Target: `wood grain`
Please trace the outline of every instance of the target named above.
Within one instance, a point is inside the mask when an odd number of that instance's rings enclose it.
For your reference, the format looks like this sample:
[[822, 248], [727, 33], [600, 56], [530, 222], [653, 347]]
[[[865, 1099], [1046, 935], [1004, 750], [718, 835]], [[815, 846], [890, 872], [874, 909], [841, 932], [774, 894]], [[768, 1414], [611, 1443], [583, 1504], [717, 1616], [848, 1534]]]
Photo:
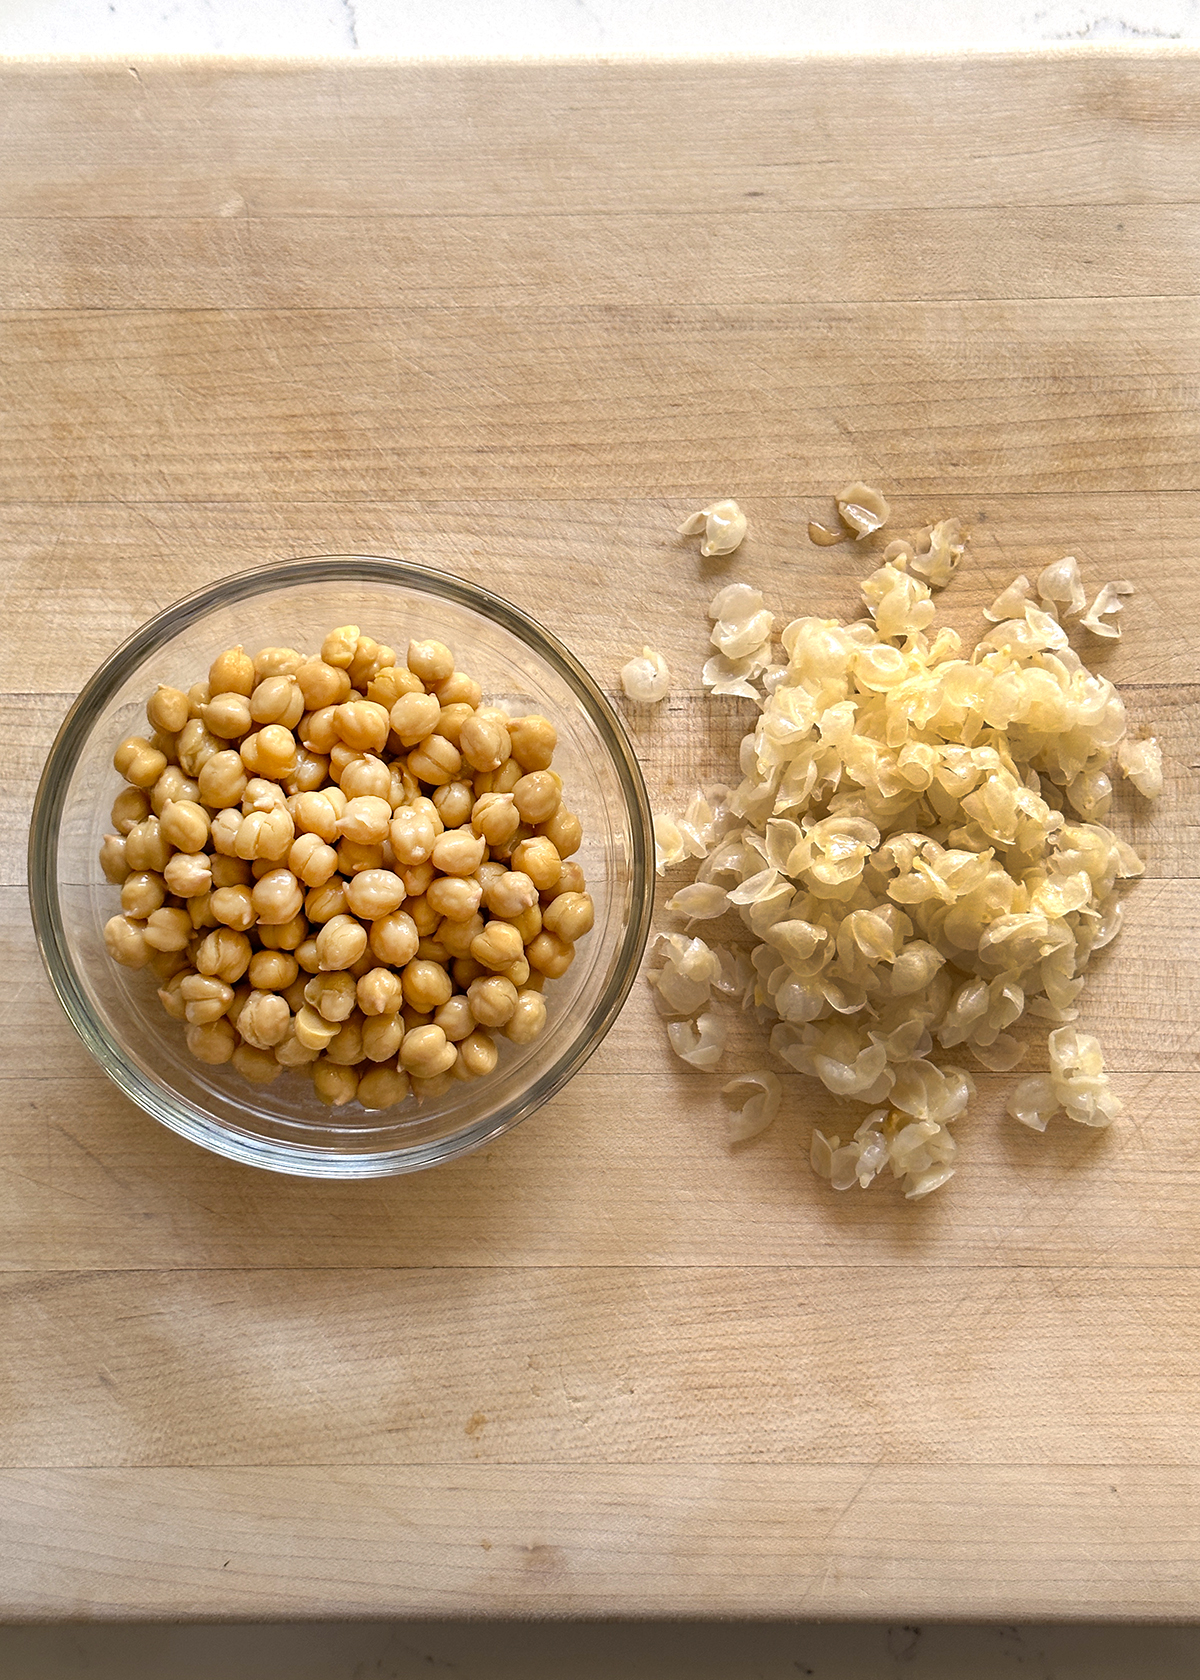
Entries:
[[[115, 1617], [405, 1615], [1190, 1616], [1200, 1589], [1195, 1228], [1200, 1212], [1200, 487], [1198, 483], [1200, 59], [1106, 53], [1009, 59], [593, 66], [59, 65], [0, 68], [6, 168], [0, 172], [0, 563], [6, 593], [0, 651], [0, 1084], [5, 1116], [0, 1218], [0, 1615]], [[510, 1138], [430, 1174], [353, 1186], [289, 1180], [210, 1157], [152, 1123], [106, 1084], [58, 1010], [37, 958], [24, 897], [26, 829], [40, 766], [73, 693], [124, 636], [183, 592], [248, 565], [303, 553], [398, 553], [497, 586], [569, 643], [615, 697], [619, 665], [648, 637], [669, 659], [676, 683], [659, 714], [622, 705], [658, 805], [678, 806], [701, 777], [726, 777], [750, 713], [699, 693], [708, 599], [728, 577], [753, 577], [778, 615], [851, 615], [876, 542], [818, 551], [803, 536], [841, 482], [863, 474], [886, 486], [899, 532], [954, 513], [971, 530], [970, 554], [939, 610], [966, 637], [1010, 578], [1074, 551], [1091, 582], [1134, 581], [1122, 642], [1084, 651], [1123, 687], [1133, 728], [1163, 740], [1167, 789], [1156, 807], [1123, 790], [1117, 821], [1147, 858], [1119, 942], [1097, 959], [1083, 1013], [1101, 1031], [1129, 1117], [1104, 1135], [1057, 1123], [1040, 1139], [1003, 1118], [1011, 1077], [982, 1074], [955, 1181], [927, 1204], [827, 1192], [806, 1165], [811, 1124], [846, 1128], [847, 1110], [808, 1080], [786, 1074], [784, 1116], [755, 1144], [730, 1149], [718, 1084], [672, 1061], [642, 985], [585, 1071]], [[751, 526], [734, 561], [705, 563], [674, 528], [695, 506], [732, 491]], [[731, 1068], [763, 1059], [748, 1022], [730, 1050]]]

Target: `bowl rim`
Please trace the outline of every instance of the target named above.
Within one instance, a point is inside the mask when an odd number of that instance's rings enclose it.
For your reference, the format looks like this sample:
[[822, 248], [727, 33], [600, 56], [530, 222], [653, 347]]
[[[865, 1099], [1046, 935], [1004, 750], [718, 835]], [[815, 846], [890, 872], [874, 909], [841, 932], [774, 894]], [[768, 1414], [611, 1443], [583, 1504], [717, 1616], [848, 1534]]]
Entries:
[[[548, 629], [504, 597], [456, 574], [395, 557], [364, 554], [318, 554], [262, 564], [225, 575], [179, 599], [137, 628], [98, 667], [70, 706], [50, 748], [33, 803], [28, 842], [28, 890], [33, 925], [43, 965], [69, 1020], [96, 1061], [122, 1092], [158, 1122], [212, 1152], [240, 1162], [298, 1176], [343, 1180], [391, 1176], [432, 1166], [471, 1152], [517, 1125], [556, 1094], [585, 1063], [610, 1029], [632, 986], [649, 936], [654, 896], [652, 813], [643, 775], [624, 721], [581, 661]], [[187, 1098], [165, 1096], [124, 1053], [93, 1014], [72, 958], [59, 907], [58, 838], [68, 784], [87, 736], [102, 708], [151, 653], [216, 607], [226, 607], [272, 589], [331, 579], [331, 566], [349, 580], [420, 589], [493, 620], [546, 661], [572, 691], [605, 743], [622, 789], [629, 826], [632, 903], [610, 978], [595, 1006], [558, 1058], [529, 1086], [496, 1110], [448, 1137], [395, 1149], [356, 1153], [289, 1141], [232, 1134]]]

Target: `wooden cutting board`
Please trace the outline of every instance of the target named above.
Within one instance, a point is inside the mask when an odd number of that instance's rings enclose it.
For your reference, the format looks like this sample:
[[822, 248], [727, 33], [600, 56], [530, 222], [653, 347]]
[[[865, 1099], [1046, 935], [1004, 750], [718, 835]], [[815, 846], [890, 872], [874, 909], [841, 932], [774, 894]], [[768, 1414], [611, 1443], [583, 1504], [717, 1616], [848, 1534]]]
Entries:
[[[0, 225], [0, 540], [3, 570], [2, 1020], [0, 1615], [108, 1617], [399, 1615], [1194, 1616], [1200, 1587], [1200, 1077], [1198, 316], [1200, 63], [1194, 55], [1079, 54], [1002, 59], [576, 66], [123, 64], [4, 68]], [[250, 563], [307, 552], [397, 552], [496, 586], [567, 641], [611, 690], [628, 653], [653, 640], [676, 672], [669, 706], [633, 723], [656, 801], [675, 807], [734, 751], [748, 711], [699, 695], [708, 598], [722, 579], [754, 579], [779, 613], [853, 614], [864, 550], [811, 548], [804, 527], [858, 474], [888, 491], [898, 532], [956, 513], [973, 538], [943, 610], [966, 634], [1012, 575], [1074, 551], [1092, 584], [1127, 575], [1137, 586], [1121, 644], [1093, 650], [1166, 751], [1167, 789], [1156, 811], [1128, 797], [1119, 822], [1148, 859], [1119, 942], [1097, 963], [1083, 1018], [1101, 1030], [1128, 1117], [1104, 1136], [1059, 1121], [1040, 1139], [1002, 1118], [1011, 1078], [983, 1074], [953, 1183], [918, 1206], [885, 1187], [837, 1197], [808, 1172], [809, 1130], [837, 1107], [806, 1079], [788, 1077], [785, 1115], [756, 1144], [731, 1152], [717, 1083], [672, 1060], [641, 984], [600, 1053], [557, 1101], [487, 1152], [417, 1177], [350, 1186], [291, 1181], [214, 1159], [158, 1127], [116, 1094], [78, 1044], [42, 977], [24, 899], [24, 837], [35, 780], [69, 698], [117, 641], [180, 593]], [[733, 493], [751, 532], [733, 561], [705, 564], [673, 528], [693, 507]]]

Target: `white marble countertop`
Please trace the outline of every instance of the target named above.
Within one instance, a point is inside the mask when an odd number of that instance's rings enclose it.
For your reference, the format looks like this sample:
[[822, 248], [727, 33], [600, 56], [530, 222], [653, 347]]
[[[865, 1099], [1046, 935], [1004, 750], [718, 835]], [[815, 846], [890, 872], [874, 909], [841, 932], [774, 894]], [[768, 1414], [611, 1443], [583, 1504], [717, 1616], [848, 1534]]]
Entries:
[[1160, 46], [1172, 43], [1200, 43], [1200, 0], [976, 0], [747, 0], [735, 7], [726, 0], [436, 0], [241, 0], [0, 0], [0, 54], [69, 55], [220, 53], [277, 56], [375, 55], [407, 57], [772, 54], [1032, 50], [1082, 43]]

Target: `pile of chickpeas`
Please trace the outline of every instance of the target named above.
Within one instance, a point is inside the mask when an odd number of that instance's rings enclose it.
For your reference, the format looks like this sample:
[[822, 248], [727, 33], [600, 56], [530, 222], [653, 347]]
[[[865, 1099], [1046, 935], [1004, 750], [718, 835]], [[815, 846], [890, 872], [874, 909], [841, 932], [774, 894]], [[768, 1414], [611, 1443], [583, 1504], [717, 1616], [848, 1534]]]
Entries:
[[123, 739], [112, 762], [128, 784], [116, 797], [99, 856], [106, 878], [121, 889], [121, 910], [104, 927], [112, 959], [132, 969], [152, 968], [167, 1015], [185, 1024], [187, 1047], [201, 1062], [232, 1065], [254, 1084], [268, 1084], [287, 1069], [308, 1068], [321, 1101], [373, 1110], [444, 1094], [455, 1081], [486, 1076], [498, 1065], [497, 1034], [526, 1045], [545, 1028], [544, 981], [564, 975], [595, 913], [575, 854], [583, 839], [579, 819], [563, 804], [561, 779], [551, 768], [557, 732], [541, 714], [513, 717], [489, 704], [441, 641], [411, 641], [404, 657], [349, 624], [331, 631], [314, 657], [281, 647], [225, 650], [189, 691], [160, 685], [146, 704], [150, 734]]

